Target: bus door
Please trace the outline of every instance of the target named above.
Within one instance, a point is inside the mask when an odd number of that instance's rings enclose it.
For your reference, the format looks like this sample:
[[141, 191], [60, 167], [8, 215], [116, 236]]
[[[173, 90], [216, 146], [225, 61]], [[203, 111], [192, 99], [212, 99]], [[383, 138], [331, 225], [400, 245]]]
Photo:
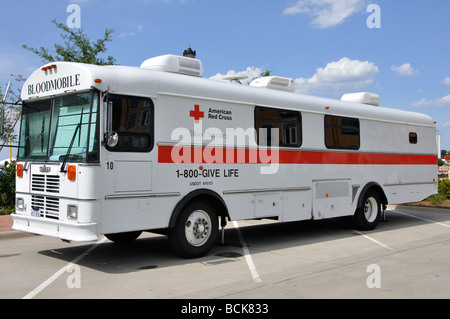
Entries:
[[[123, 221], [126, 219], [130, 229], [136, 228], [132, 221], [139, 224], [139, 219], [132, 216], [139, 207], [145, 210], [149, 208], [148, 195], [152, 190], [152, 183], [153, 163], [151, 154], [154, 144], [154, 128], [153, 124], [154, 104], [149, 98], [110, 94], [105, 97], [104, 108], [104, 124], [105, 130], [104, 134], [105, 148], [102, 158], [105, 206], [102, 220], [104, 232], [126, 231]], [[133, 209], [135, 203], [138, 203], [137, 209]]]

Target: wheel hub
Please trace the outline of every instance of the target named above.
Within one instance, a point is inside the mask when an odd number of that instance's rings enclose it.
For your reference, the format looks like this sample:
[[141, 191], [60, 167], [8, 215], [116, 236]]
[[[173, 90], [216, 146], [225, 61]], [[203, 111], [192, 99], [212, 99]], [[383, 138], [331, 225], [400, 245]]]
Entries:
[[197, 210], [192, 213], [189, 217], [185, 225], [185, 235], [187, 240], [191, 245], [196, 246], [202, 246], [209, 239], [210, 233], [210, 228], [211, 222], [208, 214], [201, 210]]
[[376, 200], [372, 197], [370, 197], [366, 202], [364, 208], [364, 213], [367, 221], [369, 222], [373, 222], [376, 218], [378, 213], [378, 209]]
[[193, 229], [195, 233], [195, 235], [197, 239], [205, 237], [208, 231], [209, 227], [208, 226], [207, 227], [208, 223], [204, 218], [200, 219], [197, 219], [195, 223], [194, 224]]

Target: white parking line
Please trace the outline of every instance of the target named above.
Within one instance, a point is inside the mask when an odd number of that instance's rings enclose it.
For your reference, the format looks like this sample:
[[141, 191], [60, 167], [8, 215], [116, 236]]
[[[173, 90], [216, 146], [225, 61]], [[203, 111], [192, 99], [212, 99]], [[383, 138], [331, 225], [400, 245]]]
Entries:
[[58, 278], [68, 270], [84, 258], [84, 257], [88, 255], [101, 244], [105, 241], [106, 241], [106, 237], [104, 237], [98, 242], [94, 245], [92, 246], [82, 254], [77, 257], [71, 262], [66, 265], [45, 281], [40, 285], [33, 290], [24, 297], [21, 299], [31, 299], [34, 297], [47, 287]]
[[431, 220], [424, 218], [409, 214], [402, 212], [401, 212], [394, 210], [390, 210], [390, 212], [394, 212], [400, 214], [406, 215], [414, 218], [422, 220], [435, 224], [440, 225], [445, 227], [450, 228], [450, 225], [449, 225], [442, 223]]
[[246, 262], [251, 273], [252, 277], [255, 282], [262, 282], [262, 281], [259, 275], [253, 262], [252, 258], [248, 249], [245, 241], [242, 235], [240, 230], [239, 225], [236, 221], [233, 221], [234, 228], [236, 229], [242, 248]]
[[[375, 243], [388, 250], [394, 250], [394, 249], [388, 246], [373, 238], [367, 235], [362, 233], [362, 232], [355, 230], [353, 230], [353, 232], [364, 237], [365, 238]], [[341, 224], [341, 222], [334, 220], [332, 220], [339, 224]]]
[[394, 249], [390, 247], [371, 237], [360, 232], [356, 230], [354, 230], [354, 232], [373, 242], [379, 245], [388, 250], [392, 250]]
[[[429, 222], [430, 223], [435, 224], [449, 228], [450, 228], [450, 225], [438, 222], [428, 219], [420, 217], [410, 214], [394, 210], [389, 210], [389, 212], [391, 212], [401, 214], [418, 219]], [[388, 250], [392, 250], [394, 249], [378, 241], [373, 238], [358, 231], [354, 230], [354, 232], [377, 244]]]

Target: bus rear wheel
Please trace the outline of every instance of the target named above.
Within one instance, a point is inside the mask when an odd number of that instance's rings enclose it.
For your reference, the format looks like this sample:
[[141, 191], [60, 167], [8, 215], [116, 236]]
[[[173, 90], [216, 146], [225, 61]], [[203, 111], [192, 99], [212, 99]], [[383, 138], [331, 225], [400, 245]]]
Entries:
[[376, 228], [378, 224], [381, 214], [381, 203], [379, 194], [375, 191], [371, 190], [366, 193], [363, 202], [362, 206], [357, 209], [353, 217], [353, 224], [356, 229], [366, 231], [372, 230]]
[[213, 207], [209, 204], [205, 202], [194, 202], [186, 206], [179, 215], [174, 227], [170, 229], [168, 235], [171, 246], [178, 254], [185, 258], [198, 258], [207, 254], [213, 246], [215, 244], [218, 232], [218, 217]]

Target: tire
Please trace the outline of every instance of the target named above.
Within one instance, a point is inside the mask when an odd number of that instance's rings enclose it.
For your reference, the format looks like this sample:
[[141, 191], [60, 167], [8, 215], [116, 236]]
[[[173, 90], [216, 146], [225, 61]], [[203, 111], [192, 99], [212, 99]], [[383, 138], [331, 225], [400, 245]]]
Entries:
[[168, 235], [170, 243], [174, 251], [184, 258], [192, 259], [201, 257], [207, 254], [212, 248], [216, 241], [218, 233], [218, 217], [213, 207], [209, 204], [205, 202], [194, 202], [187, 205], [181, 212], [177, 219], [174, 227], [170, 229]]
[[129, 244], [133, 242], [140, 236], [142, 232], [141, 231], [137, 231], [135, 232], [118, 233], [112, 234], [105, 234], [105, 237], [117, 244]]
[[381, 213], [381, 204], [379, 195], [376, 191], [370, 190], [364, 195], [363, 205], [357, 209], [353, 217], [353, 225], [356, 229], [365, 231], [374, 230], [377, 226], [380, 219]]

